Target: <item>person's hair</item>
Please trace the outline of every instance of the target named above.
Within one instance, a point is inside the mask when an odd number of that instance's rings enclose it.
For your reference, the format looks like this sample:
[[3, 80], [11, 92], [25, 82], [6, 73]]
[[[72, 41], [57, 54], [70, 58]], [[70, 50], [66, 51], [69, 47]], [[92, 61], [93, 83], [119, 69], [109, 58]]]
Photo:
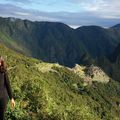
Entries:
[[7, 70], [7, 66], [5, 61], [3, 57], [1, 55], [0, 58], [0, 64], [1, 62], [0, 68], [0, 72], [6, 72]]

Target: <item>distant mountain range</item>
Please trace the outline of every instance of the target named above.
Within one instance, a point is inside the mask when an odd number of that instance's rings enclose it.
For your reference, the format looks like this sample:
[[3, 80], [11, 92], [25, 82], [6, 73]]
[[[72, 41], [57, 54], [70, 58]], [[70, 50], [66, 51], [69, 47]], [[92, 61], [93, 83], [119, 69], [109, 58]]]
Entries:
[[117, 25], [107, 29], [97, 26], [86, 26], [80, 27], [76, 29], [73, 29], [66, 25], [62, 23], [54, 22], [32, 22], [27, 20], [23, 20], [12, 18], [0, 18], [0, 41], [9, 47], [27, 55], [30, 56], [41, 59], [41, 60], [49, 62], [57, 62], [63, 65], [69, 66], [73, 66], [76, 63], [80, 63], [80, 60], [82, 56], [86, 53], [93, 57], [94, 58], [105, 55], [105, 56], [109, 56], [115, 49], [120, 42], [120, 30], [119, 25]]
[[0, 17], [0, 42], [7, 46], [8, 47], [13, 49], [18, 52], [22, 53], [28, 56], [30, 56], [49, 62], [56, 62], [62, 65], [68, 66], [71, 67], [75, 65], [76, 63], [81, 64], [88, 64], [96, 63], [102, 67], [109, 75], [114, 76], [117, 80], [116, 75], [119, 76], [120, 74], [115, 73], [114, 75], [114, 71], [116, 71], [116, 69], [120, 71], [120, 70], [117, 66], [120, 60], [120, 51], [120, 47], [117, 48], [120, 42], [120, 24], [118, 24], [112, 27], [106, 29], [99, 26], [83, 26], [76, 29], [73, 29], [66, 25], [62, 23], [56, 22], [33, 22], [28, 20], [24, 20], [13, 18], [4, 18]]

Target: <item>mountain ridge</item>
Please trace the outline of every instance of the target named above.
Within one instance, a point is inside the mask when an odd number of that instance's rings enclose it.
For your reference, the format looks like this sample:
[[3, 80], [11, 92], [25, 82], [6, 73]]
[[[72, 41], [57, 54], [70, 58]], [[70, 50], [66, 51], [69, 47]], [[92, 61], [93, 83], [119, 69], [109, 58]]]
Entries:
[[98, 26], [85, 26], [74, 29], [70, 28], [69, 26], [62, 23], [56, 22], [35, 22], [27, 20], [23, 20], [11, 18], [0, 18], [0, 38], [3, 38], [5, 44], [10, 44], [6, 46], [9, 47], [27, 55], [30, 56], [41, 59], [44, 61], [49, 62], [57, 62], [61, 64], [62, 65], [71, 66], [71, 67], [80, 62], [81, 57], [87, 52], [89, 54], [94, 58], [98, 57], [102, 55], [108, 56], [112, 53], [119, 43], [120, 41], [120, 30], [115, 30], [111, 28], [110, 29], [106, 29]]

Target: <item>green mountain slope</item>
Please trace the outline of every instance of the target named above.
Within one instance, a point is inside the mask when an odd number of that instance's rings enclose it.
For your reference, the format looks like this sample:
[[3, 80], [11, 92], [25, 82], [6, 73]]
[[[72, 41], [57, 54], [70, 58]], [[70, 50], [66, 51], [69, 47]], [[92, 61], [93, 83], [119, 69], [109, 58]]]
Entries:
[[110, 59], [112, 62], [116, 62], [120, 60], [120, 43], [116, 48], [113, 53], [110, 57], [112, 57]]
[[97, 64], [102, 68], [104, 69], [104, 70], [109, 76], [118, 81], [120, 81], [120, 43], [116, 48], [114, 52], [109, 56], [109, 59], [105, 57], [105, 56], [97, 60]]
[[120, 38], [120, 29], [108, 28], [110, 29], [105, 29], [101, 27], [97, 26], [82, 26], [84, 27], [77, 28], [76, 31], [79, 37], [78, 38], [79, 42], [81, 40], [86, 47], [87, 51], [89, 51], [89, 53], [93, 58], [98, 57], [103, 55], [107, 56], [111, 54], [120, 42], [119, 40]]
[[12, 112], [8, 103], [8, 108], [6, 114], [6, 120], [63, 120], [119, 120], [120, 116], [120, 83], [116, 82], [111, 79], [106, 83], [95, 81], [92, 82], [92, 84], [84, 84], [85, 80], [81, 76], [81, 71], [86, 75], [86, 70], [81, 69], [85, 67], [72, 68], [72, 70], [69, 68], [61, 66], [58, 64], [52, 64], [43, 62], [36, 59], [31, 58], [15, 52], [9, 49], [2, 45], [0, 45], [0, 54], [3, 55], [7, 62], [8, 66], [8, 71], [11, 84], [15, 99], [16, 103], [16, 108]]
[[30, 56], [41, 59], [41, 60], [49, 62], [57, 62], [62, 65], [70, 66], [71, 67], [75, 65], [75, 63], [80, 63], [81, 57], [87, 52], [90, 56], [95, 58], [100, 56], [103, 55], [107, 56], [111, 54], [119, 43], [120, 43], [120, 29], [111, 28], [107, 29], [102, 28], [97, 26], [84, 26], [77, 29], [73, 29], [66, 25], [62, 23], [54, 22], [32, 22], [27, 20], [23, 20], [12, 18], [0, 18], [0, 42], [4, 43], [8, 47], [25, 54], [25, 55]]

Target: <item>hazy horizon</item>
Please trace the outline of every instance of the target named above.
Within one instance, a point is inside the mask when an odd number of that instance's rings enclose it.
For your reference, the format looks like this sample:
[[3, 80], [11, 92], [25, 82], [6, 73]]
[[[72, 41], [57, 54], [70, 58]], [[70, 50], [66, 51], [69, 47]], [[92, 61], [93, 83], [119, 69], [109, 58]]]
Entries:
[[86, 26], [93, 25], [105, 27], [110, 27], [116, 24], [120, 23], [120, 1], [118, 0], [91, 0], [63, 0], [59, 1], [53, 0], [43, 0], [45, 1], [39, 0], [1, 0], [0, 3], [0, 16], [3, 17], [13, 17], [23, 19], [27, 19], [33, 21], [44, 21], [57, 22], [61, 22], [66, 24], [72, 27], [72, 28], [76, 28], [80, 26]]

